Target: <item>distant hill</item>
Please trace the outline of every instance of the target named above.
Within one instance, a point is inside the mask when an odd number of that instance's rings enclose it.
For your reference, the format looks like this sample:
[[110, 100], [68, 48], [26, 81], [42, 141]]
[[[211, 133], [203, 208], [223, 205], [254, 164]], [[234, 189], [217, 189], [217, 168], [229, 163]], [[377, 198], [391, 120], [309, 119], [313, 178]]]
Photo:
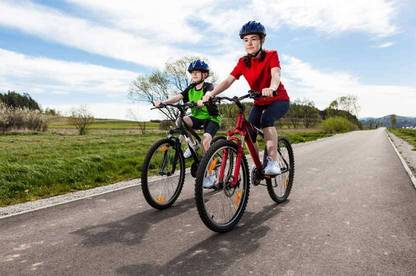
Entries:
[[[390, 116], [392, 115], [389, 115], [379, 118], [365, 117], [367, 118], [361, 118], [360, 121], [363, 125], [363, 126], [378, 127], [383, 126], [387, 127], [391, 127]], [[397, 123], [396, 123], [398, 128], [407, 127], [416, 127], [416, 117], [412, 117], [398, 116], [397, 114], [396, 119]]]

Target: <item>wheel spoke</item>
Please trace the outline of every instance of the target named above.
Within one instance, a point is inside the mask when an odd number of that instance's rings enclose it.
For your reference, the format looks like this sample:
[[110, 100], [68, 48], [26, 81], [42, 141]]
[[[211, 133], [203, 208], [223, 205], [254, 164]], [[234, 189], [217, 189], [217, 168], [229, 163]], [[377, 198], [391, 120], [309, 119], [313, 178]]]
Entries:
[[173, 143], [167, 140], [165, 143], [161, 142], [155, 144], [153, 148], [149, 152], [149, 154], [146, 158], [146, 172], [144, 172], [144, 180], [142, 174], [142, 189], [145, 197], [149, 204], [156, 208], [162, 208], [171, 204], [175, 201], [181, 190], [184, 179], [184, 170], [185, 170], [182, 157], [177, 155], [177, 150], [175, 146], [170, 143]]
[[[224, 188], [216, 193], [213, 193], [208, 189], [203, 190], [203, 198], [206, 211], [213, 222], [217, 224], [226, 224], [233, 220], [237, 213], [242, 203], [242, 198], [244, 195], [243, 185], [238, 185], [232, 189], [227, 186], [231, 184], [233, 172], [237, 155], [234, 149], [230, 148], [219, 148], [213, 155], [208, 163], [208, 167], [205, 173], [205, 177], [213, 173], [218, 177], [221, 166], [221, 162], [224, 162], [222, 154], [227, 153], [227, 158], [225, 161], [223, 182], [224, 180]], [[243, 166], [240, 166], [239, 179], [243, 181]]]

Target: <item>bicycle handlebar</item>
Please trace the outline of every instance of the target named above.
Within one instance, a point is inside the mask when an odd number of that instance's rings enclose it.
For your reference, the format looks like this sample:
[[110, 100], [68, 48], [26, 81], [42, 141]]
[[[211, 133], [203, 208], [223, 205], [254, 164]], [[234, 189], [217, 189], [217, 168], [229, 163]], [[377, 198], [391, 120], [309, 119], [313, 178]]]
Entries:
[[[239, 97], [235, 96], [231, 98], [229, 97], [225, 97], [217, 96], [210, 99], [210, 101], [215, 102], [219, 102], [223, 100], [226, 100], [237, 103], [238, 102], [247, 98], [257, 99], [262, 98], [269, 98], [266, 96], [262, 96], [261, 93], [254, 90], [249, 90], [247, 94]], [[275, 96], [277, 95], [277, 91], [273, 91], [273, 96]]]
[[159, 107], [152, 107], [151, 110], [156, 109], [167, 108], [168, 106], [180, 109], [181, 110], [185, 110], [183, 109], [197, 107], [197, 104], [196, 104], [192, 102], [187, 102], [189, 103], [179, 104], [170, 104], [160, 103]]

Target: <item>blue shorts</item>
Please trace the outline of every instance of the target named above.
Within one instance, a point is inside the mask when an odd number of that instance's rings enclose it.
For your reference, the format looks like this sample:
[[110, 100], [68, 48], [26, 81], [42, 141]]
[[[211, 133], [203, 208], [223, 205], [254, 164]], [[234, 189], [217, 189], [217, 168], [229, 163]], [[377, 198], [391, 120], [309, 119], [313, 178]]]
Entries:
[[[249, 116], [248, 121], [256, 127], [261, 129], [274, 126], [275, 121], [279, 120], [281, 118], [288, 112], [289, 108], [289, 101], [275, 101], [268, 105], [253, 106], [250, 112]], [[254, 143], [256, 140], [257, 135], [254, 131], [250, 131], [250, 135]]]

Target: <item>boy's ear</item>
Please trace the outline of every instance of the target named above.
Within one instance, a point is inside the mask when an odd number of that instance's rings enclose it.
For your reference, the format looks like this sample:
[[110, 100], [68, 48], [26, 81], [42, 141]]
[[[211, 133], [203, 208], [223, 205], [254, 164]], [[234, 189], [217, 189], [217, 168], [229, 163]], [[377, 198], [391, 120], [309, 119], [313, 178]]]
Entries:
[[203, 72], [202, 74], [204, 79], [208, 78], [209, 74], [208, 72]]

